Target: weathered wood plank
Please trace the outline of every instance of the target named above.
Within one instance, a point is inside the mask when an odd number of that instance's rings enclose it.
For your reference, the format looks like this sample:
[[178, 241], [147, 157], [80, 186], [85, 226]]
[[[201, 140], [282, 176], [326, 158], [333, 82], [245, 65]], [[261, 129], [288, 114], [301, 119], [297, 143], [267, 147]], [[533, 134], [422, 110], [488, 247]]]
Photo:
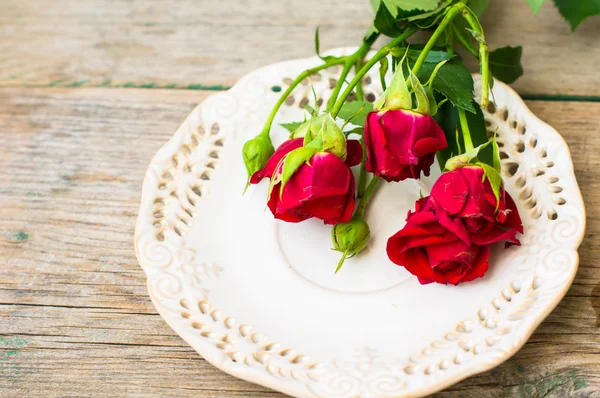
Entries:
[[[0, 22], [3, 33], [0, 37], [0, 86], [102, 86], [199, 88], [213, 86], [219, 87], [232, 85], [243, 75], [261, 66], [279, 61], [314, 55], [313, 36], [315, 27], [320, 25], [322, 48], [356, 46], [369, 25], [372, 14], [367, 0], [317, 0], [274, 2], [265, 1], [241, 2], [234, 0], [213, 1], [173, 0], [126, 1], [114, 0], [82, 0], [65, 4], [56, 0], [3, 1]], [[535, 18], [525, 0], [493, 1], [483, 22], [492, 48], [507, 45], [523, 45], [526, 75], [514, 85], [520, 93], [587, 95], [597, 96], [600, 91], [600, 80], [591, 78], [596, 75], [600, 49], [596, 44], [600, 31], [600, 16], [587, 20], [574, 35], [549, 2]]]
[[[0, 144], [3, 149], [0, 170], [0, 396], [97, 396], [109, 393], [114, 396], [278, 397], [282, 395], [234, 378], [209, 365], [169, 329], [155, 311], [146, 293], [144, 276], [135, 259], [132, 240], [143, 174], [152, 155], [167, 140], [191, 109], [209, 93], [203, 91], [112, 89], [4, 89], [0, 89]], [[600, 104], [529, 101], [533, 111], [561, 131], [572, 150], [576, 171], [589, 212], [586, 238], [580, 250], [581, 264], [575, 283], [563, 301], [516, 356], [497, 369], [469, 379], [438, 395], [444, 397], [551, 396], [595, 396], [600, 389], [600, 269], [597, 265], [600, 248], [600, 215], [592, 211], [600, 205], [599, 149]]]

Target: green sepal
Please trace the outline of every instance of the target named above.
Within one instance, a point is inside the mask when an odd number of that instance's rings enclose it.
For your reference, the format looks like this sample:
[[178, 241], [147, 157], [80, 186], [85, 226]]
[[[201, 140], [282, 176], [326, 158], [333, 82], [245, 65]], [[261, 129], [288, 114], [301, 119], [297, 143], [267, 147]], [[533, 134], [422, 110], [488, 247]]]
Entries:
[[411, 94], [407, 85], [402, 65], [406, 57], [406, 52], [401, 60], [399, 65], [394, 73], [389, 85], [384, 93], [384, 103], [382, 108], [378, 108], [379, 102], [378, 100], [375, 108], [379, 110], [396, 109], [412, 109], [412, 101]]
[[345, 160], [347, 155], [346, 138], [341, 128], [337, 124], [330, 114], [325, 114], [327, 115], [324, 120], [319, 135], [322, 140], [322, 150], [333, 154], [339, 157], [340, 159]]
[[500, 197], [500, 188], [502, 187], [501, 166], [500, 156], [495, 134], [489, 141], [477, 147], [470, 152], [453, 157], [446, 162], [445, 169], [449, 171], [462, 167], [473, 166], [481, 167], [484, 171], [484, 178], [488, 179], [493, 190], [498, 206]]
[[291, 134], [290, 138], [299, 138], [304, 137], [305, 139], [304, 144], [306, 144], [316, 137], [320, 130], [324, 120], [327, 114], [323, 114], [312, 118], [304, 122], [297, 127], [295, 131]]
[[310, 146], [303, 146], [292, 151], [286, 155], [283, 161], [283, 166], [281, 174], [281, 181], [280, 195], [282, 195], [285, 186], [292, 176], [298, 169], [301, 165], [309, 161], [314, 154], [319, 151], [318, 149]]
[[423, 86], [416, 75], [410, 70], [409, 72], [412, 91], [414, 94], [417, 102], [417, 106], [412, 109], [416, 112], [423, 114], [430, 114], [430, 108], [428, 95]]
[[500, 193], [503, 182], [500, 172], [493, 167], [481, 162], [478, 162], [474, 165], [481, 167], [484, 171], [484, 175], [482, 180], [483, 182], [487, 178], [490, 183], [492, 189], [494, 193], [496, 200], [496, 211], [499, 206], [500, 197]]
[[338, 264], [335, 273], [337, 273], [341, 268], [346, 258], [350, 258], [361, 252], [368, 244], [370, 240], [370, 230], [368, 224], [363, 220], [358, 218], [354, 218], [348, 222], [335, 225], [331, 231], [331, 238], [333, 246], [333, 250], [344, 253]]
[[477, 157], [480, 151], [488, 145], [487, 143], [477, 147], [470, 151], [453, 157], [447, 160], [444, 169], [450, 171], [463, 167], [468, 166], [477, 161]]
[[295, 132], [305, 121], [303, 122], [297, 122], [281, 123], [280, 126], [284, 128], [290, 132], [292, 137]]

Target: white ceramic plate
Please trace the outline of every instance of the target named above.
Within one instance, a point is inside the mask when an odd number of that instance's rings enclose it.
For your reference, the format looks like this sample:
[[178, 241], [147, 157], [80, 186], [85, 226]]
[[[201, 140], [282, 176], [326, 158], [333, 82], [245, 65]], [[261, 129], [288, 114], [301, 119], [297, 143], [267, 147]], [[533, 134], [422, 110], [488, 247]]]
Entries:
[[[426, 395], [497, 365], [515, 353], [564, 296], [577, 271], [579, 246], [585, 229], [585, 213], [567, 145], [556, 131], [533, 115], [515, 92], [501, 82], [495, 82], [491, 105], [485, 115], [490, 131], [498, 131], [506, 188], [517, 203], [525, 228], [521, 247], [494, 248], [489, 272], [481, 279], [455, 287], [433, 284], [421, 286], [413, 276], [387, 259], [384, 248], [388, 237], [401, 228], [420, 191], [427, 194], [440, 169], [435, 170], [430, 178], [387, 185], [377, 193], [367, 213], [373, 239], [365, 253], [347, 261], [339, 274], [332, 274], [340, 254], [330, 250], [329, 227], [314, 219], [301, 224], [278, 223], [265, 208], [268, 181], [253, 187], [242, 197], [245, 175], [241, 154], [242, 143], [259, 132], [270, 108], [293, 77], [321, 61], [315, 57], [271, 65], [249, 74], [228, 91], [215, 94], [196, 107], [167, 144], [158, 151], [147, 170], [135, 236], [136, 255], [148, 278], [148, 289], [154, 305], [168, 324], [211, 364], [235, 376], [297, 397], [389, 397]], [[312, 76], [296, 89], [282, 108], [276, 122], [299, 121], [303, 116], [301, 106], [312, 99], [312, 86], [319, 98], [328, 97], [339, 70], [331, 69]], [[380, 94], [377, 71], [365, 79], [365, 92], [370, 99]], [[276, 145], [283, 141], [288, 133], [275, 123]], [[351, 49], [339, 49], [332, 54], [348, 53]]]

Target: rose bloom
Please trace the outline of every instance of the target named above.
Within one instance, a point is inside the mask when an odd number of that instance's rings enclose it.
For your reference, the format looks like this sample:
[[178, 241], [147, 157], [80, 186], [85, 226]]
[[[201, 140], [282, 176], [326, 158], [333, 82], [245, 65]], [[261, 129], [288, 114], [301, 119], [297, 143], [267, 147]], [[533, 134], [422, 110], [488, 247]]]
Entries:
[[[281, 193], [281, 182], [274, 185], [268, 201], [268, 206], [275, 218], [290, 222], [299, 222], [314, 217], [323, 220], [325, 224], [334, 224], [346, 222], [351, 219], [355, 205], [355, 184], [354, 177], [349, 167], [360, 163], [362, 159], [362, 149], [360, 143], [355, 140], [347, 140], [347, 158], [345, 162], [335, 155], [327, 152], [316, 152], [308, 162], [302, 164], [293, 174]], [[257, 184], [263, 177], [271, 178], [276, 177], [282, 172], [284, 159], [286, 155], [295, 149], [302, 147], [303, 138], [296, 138], [285, 142], [277, 149], [264, 168], [251, 177], [251, 184]]]
[[407, 110], [397, 109], [369, 113], [365, 123], [364, 137], [367, 155], [365, 165], [366, 170], [388, 181], [400, 181], [409, 178], [419, 179], [421, 172], [428, 176], [437, 151], [447, 148], [447, 143], [444, 132], [431, 116]]
[[443, 174], [434, 185], [430, 196], [417, 200], [415, 211], [408, 214], [406, 226], [388, 240], [387, 249], [388, 256], [392, 262], [403, 267], [416, 276], [421, 284], [427, 284], [432, 282], [457, 284], [481, 277], [485, 274], [489, 266], [490, 244], [503, 241], [506, 247], [521, 244], [516, 237], [517, 232], [523, 233], [522, 223], [515, 204], [510, 195], [501, 188], [499, 203], [497, 202], [488, 179], [483, 180], [483, 169], [476, 167], [464, 167]]

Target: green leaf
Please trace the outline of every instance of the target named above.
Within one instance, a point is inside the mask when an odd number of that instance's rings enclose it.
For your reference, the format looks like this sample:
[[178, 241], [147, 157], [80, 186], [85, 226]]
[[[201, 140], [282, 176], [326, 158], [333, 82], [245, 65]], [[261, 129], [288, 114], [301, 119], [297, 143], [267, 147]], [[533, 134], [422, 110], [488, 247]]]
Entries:
[[373, 104], [369, 102], [365, 101], [353, 101], [344, 103], [337, 116], [345, 121], [352, 117], [351, 123], [360, 126], [364, 126], [366, 119], [368, 113], [373, 111]]
[[429, 11], [433, 10], [437, 8], [440, 2], [439, 0], [392, 0], [393, 2], [399, 9], [408, 11], [416, 9], [424, 11]]
[[357, 127], [353, 129], [352, 130], [344, 131], [345, 136], [348, 137], [352, 134], [356, 134], [362, 136], [364, 133], [364, 127]]
[[378, 32], [378, 31], [374, 24], [373, 25], [372, 23], [367, 32], [363, 38], [364, 41], [367, 41], [371, 39], [373, 35], [377, 34]]
[[[474, 86], [473, 79], [471, 74], [459, 58], [454, 58], [441, 67], [432, 83], [433, 88], [438, 92], [442, 94], [455, 106], [466, 110], [475, 114], [476, 110], [472, 102]], [[419, 73], [419, 79], [422, 81], [428, 81], [437, 64], [429, 63], [424, 63]]]
[[307, 146], [303, 146], [292, 151], [284, 158], [283, 162], [283, 167], [281, 175], [281, 183], [280, 194], [282, 194], [285, 186], [289, 180], [295, 172], [301, 165], [310, 160], [310, 158], [319, 150], [313, 147]]
[[493, 76], [502, 81], [509, 84], [517, 80], [523, 73], [523, 68], [521, 64], [522, 50], [522, 46], [512, 47], [509, 46], [505, 47], [499, 48], [489, 53], [489, 65]]
[[380, 32], [387, 36], [392, 37], [397, 37], [403, 32], [398, 25], [394, 16], [390, 11], [385, 3], [381, 2], [375, 16], [374, 23], [375, 28]]
[[560, 13], [566, 21], [570, 24], [572, 31], [575, 31], [579, 24], [584, 20], [589, 17], [600, 14], [600, 0], [553, 0]]
[[397, 19], [403, 19], [410, 22], [421, 20], [431, 17], [439, 13], [452, 3], [452, 0], [442, 0], [438, 7], [430, 11], [424, 12], [420, 10], [407, 11], [405, 10], [399, 10], [398, 14]]
[[480, 106], [474, 101], [471, 103], [475, 110], [475, 113], [466, 113], [467, 122], [469, 127], [469, 130], [473, 144], [476, 147], [487, 143], [489, 140], [484, 116]]
[[391, 15], [395, 18], [399, 17], [398, 16], [398, 11], [399, 11], [397, 7], [394, 3], [393, 0], [382, 0], [383, 2], [386, 6]]
[[290, 122], [288, 123], [283, 123], [279, 125], [283, 127], [291, 133], [295, 132], [304, 122]]
[[[445, 60], [452, 58], [452, 56], [445, 51], [437, 50], [431, 50], [427, 55], [424, 62], [429, 63], [438, 63]], [[409, 59], [415, 61], [416, 61], [421, 54], [423, 49], [414, 48], [418, 46], [412, 46], [407, 53]], [[395, 56], [403, 56], [406, 52], [406, 48], [396, 47], [390, 52]]]
[[457, 134], [457, 129], [459, 121], [457, 110], [450, 102], [445, 102], [444, 104], [440, 105], [438, 111], [434, 117], [436, 121], [444, 131], [448, 145], [446, 149], [437, 152], [436, 156], [441, 169], [443, 170], [448, 159], [461, 153], [461, 149], [464, 145], [461, 134]]
[[547, 0], [527, 0], [527, 1], [536, 16], [538, 14], [542, 6], [546, 1]]
[[468, 5], [468, 6], [475, 14], [480, 19], [484, 12], [488, 9], [490, 2], [490, 0], [469, 0]]

